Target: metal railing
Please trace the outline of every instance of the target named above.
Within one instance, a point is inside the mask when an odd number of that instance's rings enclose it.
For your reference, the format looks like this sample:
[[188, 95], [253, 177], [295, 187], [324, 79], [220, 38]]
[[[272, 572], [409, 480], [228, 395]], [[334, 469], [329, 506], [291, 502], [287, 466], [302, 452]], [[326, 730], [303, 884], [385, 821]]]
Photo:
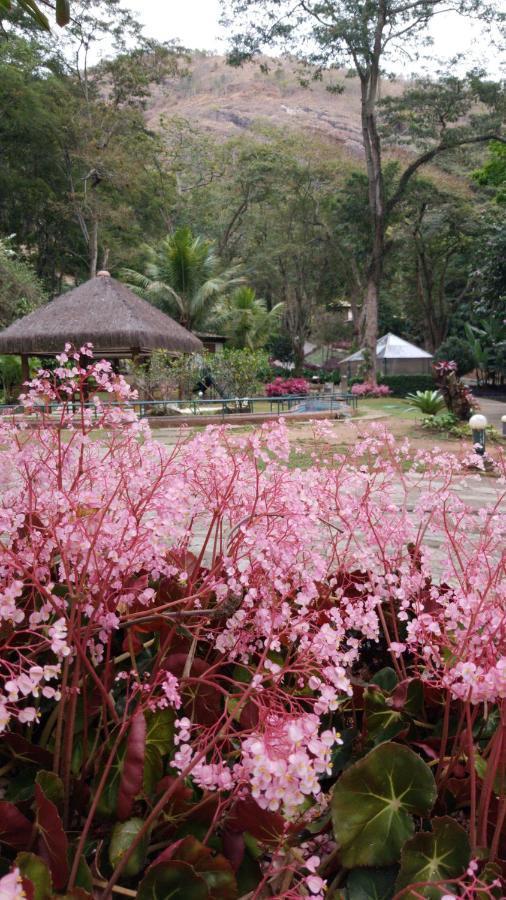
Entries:
[[[218, 398], [212, 399], [197, 397], [184, 400], [152, 400], [142, 399], [126, 402], [106, 401], [106, 406], [134, 409], [141, 418], [149, 417], [210, 416], [223, 419], [230, 415], [241, 414], [259, 414], [263, 413], [278, 414], [301, 412], [340, 411], [345, 403], [353, 409], [357, 409], [357, 397], [351, 393], [334, 392], [303, 395], [289, 395], [278, 397], [254, 397]], [[22, 415], [25, 411], [21, 404], [0, 404], [0, 415]], [[56, 415], [62, 408], [61, 404], [53, 403], [47, 408]], [[96, 409], [95, 404], [86, 402], [86, 408]]]

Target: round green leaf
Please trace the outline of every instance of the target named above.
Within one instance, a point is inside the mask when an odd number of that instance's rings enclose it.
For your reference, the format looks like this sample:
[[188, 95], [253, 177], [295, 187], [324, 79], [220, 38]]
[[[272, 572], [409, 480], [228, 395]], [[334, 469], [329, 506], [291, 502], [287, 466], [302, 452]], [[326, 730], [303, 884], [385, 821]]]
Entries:
[[388, 740], [394, 737], [406, 727], [401, 713], [391, 707], [388, 703], [388, 699], [380, 689], [367, 689], [364, 693], [364, 708], [366, 717], [367, 729], [368, 734], [372, 742], [377, 743]]
[[33, 886], [33, 896], [34, 900], [49, 900], [53, 897], [52, 882], [50, 871], [43, 859], [35, 854], [28, 852], [21, 852], [16, 857], [15, 864], [19, 869], [21, 875], [29, 880]]
[[394, 892], [394, 888], [397, 872], [397, 867], [391, 867], [383, 869], [355, 869], [350, 872], [346, 881], [345, 900], [391, 900]]
[[137, 893], [137, 900], [188, 900], [210, 900], [210, 894], [204, 879], [194, 871], [191, 865], [179, 860], [170, 861], [151, 867], [139, 886]]
[[401, 866], [396, 885], [396, 892], [408, 888], [401, 896], [407, 900], [416, 896], [420, 896], [436, 900], [451, 891], [441, 884], [437, 887], [428, 885], [411, 890], [408, 886], [420, 882], [442, 882], [446, 879], [458, 878], [466, 869], [470, 858], [470, 846], [468, 837], [464, 829], [448, 816], [432, 820], [433, 831], [418, 833], [405, 844], [401, 854]]
[[[109, 860], [113, 869], [118, 865], [134, 840], [144, 826], [144, 821], [139, 818], [132, 818], [125, 822], [116, 824], [113, 829], [109, 849]], [[123, 871], [124, 875], [128, 877], [135, 875], [141, 870], [144, 865], [148, 843], [149, 836], [147, 833], [143, 839], [136, 848]]]
[[412, 836], [414, 828], [412, 814], [425, 815], [431, 810], [436, 798], [436, 787], [432, 772], [422, 759], [410, 749], [401, 745], [388, 742], [377, 746], [366, 756], [345, 771], [335, 786], [331, 803], [334, 833], [341, 850], [341, 859], [345, 867], [390, 865], [398, 860], [401, 848], [407, 839]]

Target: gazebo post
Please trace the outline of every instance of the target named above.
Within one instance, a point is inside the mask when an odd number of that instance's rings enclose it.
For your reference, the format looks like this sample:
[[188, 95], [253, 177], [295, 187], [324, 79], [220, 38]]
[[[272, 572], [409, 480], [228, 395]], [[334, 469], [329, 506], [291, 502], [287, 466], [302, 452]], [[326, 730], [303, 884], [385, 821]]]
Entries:
[[30, 377], [29, 362], [29, 356], [25, 354], [21, 354], [21, 369], [22, 383], [28, 381]]

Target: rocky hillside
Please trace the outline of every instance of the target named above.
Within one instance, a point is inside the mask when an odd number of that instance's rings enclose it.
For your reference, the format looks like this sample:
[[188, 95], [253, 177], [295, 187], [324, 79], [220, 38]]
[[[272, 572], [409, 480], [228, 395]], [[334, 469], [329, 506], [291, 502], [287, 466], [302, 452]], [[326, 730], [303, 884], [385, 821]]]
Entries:
[[[288, 60], [263, 59], [264, 65], [250, 64], [238, 69], [229, 67], [223, 57], [198, 52], [192, 57], [188, 76], [176, 82], [155, 87], [147, 109], [147, 117], [150, 125], [156, 127], [160, 117], [178, 116], [186, 119], [220, 139], [225, 139], [263, 123], [286, 129], [308, 132], [339, 145], [354, 158], [363, 154], [360, 127], [359, 84], [357, 78], [346, 78], [345, 73], [328, 75], [322, 82], [312, 82], [308, 88], [300, 84], [295, 64]], [[384, 93], [397, 94], [403, 89], [400, 82], [385, 82]], [[342, 94], [328, 91], [328, 86], [338, 82], [345, 86]]]

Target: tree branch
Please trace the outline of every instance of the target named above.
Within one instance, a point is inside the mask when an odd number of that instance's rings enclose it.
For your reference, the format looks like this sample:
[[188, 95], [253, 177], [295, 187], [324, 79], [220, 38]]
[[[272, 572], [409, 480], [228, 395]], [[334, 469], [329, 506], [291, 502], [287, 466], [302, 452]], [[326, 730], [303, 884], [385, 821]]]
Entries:
[[401, 177], [396, 191], [386, 204], [386, 210], [388, 216], [403, 197], [410, 180], [420, 168], [442, 153], [465, 145], [495, 141], [506, 144], [506, 137], [493, 133], [475, 136], [460, 139], [452, 143], [441, 143], [432, 149], [425, 152], [406, 168]]

